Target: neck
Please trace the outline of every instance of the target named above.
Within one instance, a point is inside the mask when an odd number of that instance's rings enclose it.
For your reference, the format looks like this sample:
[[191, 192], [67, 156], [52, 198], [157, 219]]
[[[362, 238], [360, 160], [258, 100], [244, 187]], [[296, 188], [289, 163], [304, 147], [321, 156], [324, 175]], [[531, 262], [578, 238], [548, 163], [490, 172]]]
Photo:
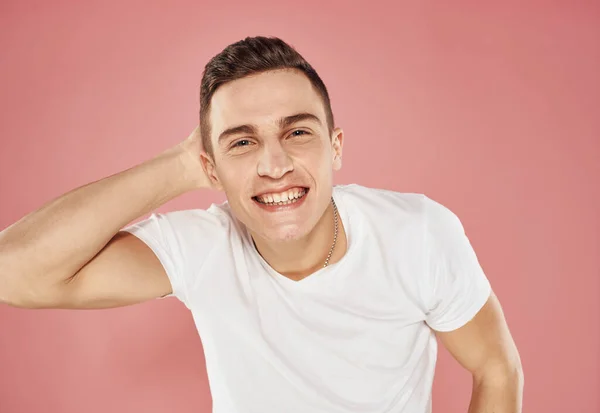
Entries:
[[[293, 241], [273, 243], [264, 241], [259, 237], [253, 236], [254, 243], [260, 254], [275, 271], [293, 280], [297, 281], [308, 276], [322, 268], [330, 252], [334, 237], [334, 212], [331, 202], [326, 210], [311, 232], [301, 239]], [[341, 219], [338, 215], [338, 234], [336, 244], [329, 262], [329, 266], [338, 261], [345, 253], [347, 245], [345, 232]]]

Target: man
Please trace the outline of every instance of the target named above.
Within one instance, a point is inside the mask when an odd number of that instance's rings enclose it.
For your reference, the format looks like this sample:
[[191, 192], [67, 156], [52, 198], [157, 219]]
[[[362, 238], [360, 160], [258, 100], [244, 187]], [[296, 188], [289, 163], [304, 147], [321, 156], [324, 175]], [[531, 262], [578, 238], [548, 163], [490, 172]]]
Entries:
[[[200, 125], [185, 141], [141, 165], [74, 190], [45, 205], [0, 233], [0, 300], [13, 306], [31, 308], [102, 308], [123, 306], [173, 294], [191, 310], [203, 342], [215, 413], [252, 412], [367, 412], [422, 413], [431, 411], [431, 390], [437, 353], [436, 336], [474, 377], [470, 413], [513, 413], [521, 411], [522, 376], [520, 360], [498, 302], [457, 217], [445, 207], [422, 194], [402, 193], [356, 185], [333, 186], [332, 173], [340, 168], [344, 133], [336, 128], [326, 87], [312, 67], [291, 47], [277, 38], [255, 37], [232, 44], [208, 63], [202, 78]], [[124, 229], [126, 225], [186, 191], [210, 187], [225, 191], [227, 202], [210, 208], [157, 214]]]

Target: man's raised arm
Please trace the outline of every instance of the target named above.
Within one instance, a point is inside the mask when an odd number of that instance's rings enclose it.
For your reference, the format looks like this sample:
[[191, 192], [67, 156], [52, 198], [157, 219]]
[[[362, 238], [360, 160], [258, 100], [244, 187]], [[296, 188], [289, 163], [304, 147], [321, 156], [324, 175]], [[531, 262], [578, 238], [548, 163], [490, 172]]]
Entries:
[[201, 142], [197, 127], [184, 142], [137, 166], [73, 190], [51, 201], [0, 232], [0, 302], [18, 307], [33, 308], [102, 308], [132, 304], [171, 293], [171, 286], [165, 271], [151, 249], [133, 235], [120, 230], [129, 223], [183, 193], [210, 185], [200, 162]]

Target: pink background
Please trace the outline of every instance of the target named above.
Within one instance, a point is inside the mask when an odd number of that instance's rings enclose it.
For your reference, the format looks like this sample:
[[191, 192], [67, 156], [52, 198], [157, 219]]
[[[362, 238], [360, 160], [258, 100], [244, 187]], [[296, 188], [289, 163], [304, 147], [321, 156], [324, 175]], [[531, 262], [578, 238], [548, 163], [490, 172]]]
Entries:
[[[330, 90], [337, 124], [346, 130], [344, 165], [336, 180], [409, 192], [423, 192], [457, 212], [501, 301], [522, 356], [526, 377], [525, 412], [599, 413], [600, 354], [600, 8], [597, 2], [438, 2], [366, 3], [349, 7], [347, 1], [253, 2], [146, 1], [80, 2], [73, 1], [25, 2], [3, 0], [0, 6], [0, 110], [0, 229], [59, 194], [139, 163], [183, 139], [195, 126], [198, 108], [198, 88], [204, 63], [228, 44], [249, 35], [276, 35], [293, 44], [317, 69]], [[0, 413], [210, 412], [211, 404], [201, 344], [189, 313], [176, 299], [169, 299], [121, 309], [99, 311], [21, 310], [0, 305]], [[434, 412], [466, 412], [471, 390], [470, 376], [442, 349], [434, 389]], [[220, 193], [191, 193], [167, 204], [161, 210], [203, 207], [223, 199]]]

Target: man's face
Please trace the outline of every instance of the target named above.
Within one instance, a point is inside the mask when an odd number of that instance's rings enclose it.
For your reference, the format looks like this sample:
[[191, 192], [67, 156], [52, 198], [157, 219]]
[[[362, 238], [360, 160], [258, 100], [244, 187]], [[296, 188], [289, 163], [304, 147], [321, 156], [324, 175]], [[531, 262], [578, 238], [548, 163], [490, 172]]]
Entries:
[[279, 241], [300, 239], [312, 230], [328, 206], [332, 195], [332, 171], [341, 168], [342, 131], [338, 128], [330, 136], [322, 99], [303, 72], [293, 70], [279, 70], [261, 73], [222, 85], [212, 97], [210, 113], [214, 162], [206, 161], [207, 170], [216, 187], [224, 191], [235, 216], [246, 225], [253, 235], [268, 241]]

